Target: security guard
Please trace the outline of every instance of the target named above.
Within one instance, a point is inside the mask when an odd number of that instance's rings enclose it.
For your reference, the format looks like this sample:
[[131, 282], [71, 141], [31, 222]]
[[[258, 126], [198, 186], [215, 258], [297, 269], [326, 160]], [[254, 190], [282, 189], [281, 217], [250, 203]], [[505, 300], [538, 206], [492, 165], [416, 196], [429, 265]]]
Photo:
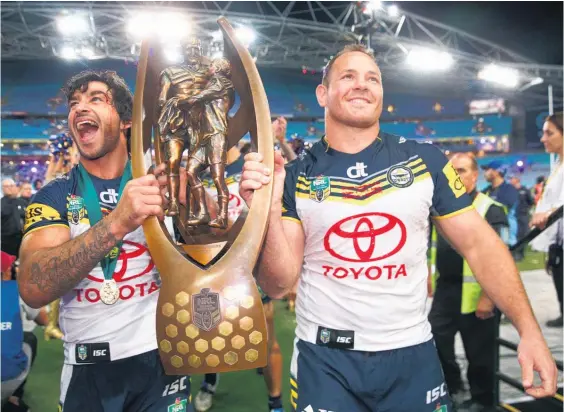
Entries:
[[[433, 228], [431, 237], [430, 260], [434, 290], [434, 301], [429, 317], [434, 337], [448, 388], [454, 403], [463, 411], [484, 411], [493, 410], [495, 332], [498, 321], [493, 303], [482, 291], [465, 260]], [[477, 162], [473, 156], [466, 154], [457, 154], [451, 160], [473, 201], [474, 207], [490, 224], [502, 238], [507, 239], [508, 225], [505, 207], [475, 189], [479, 173]], [[464, 391], [460, 369], [455, 358], [455, 336], [457, 332], [461, 333], [467, 359], [469, 363], [467, 377], [470, 385], [471, 399], [463, 401]]]

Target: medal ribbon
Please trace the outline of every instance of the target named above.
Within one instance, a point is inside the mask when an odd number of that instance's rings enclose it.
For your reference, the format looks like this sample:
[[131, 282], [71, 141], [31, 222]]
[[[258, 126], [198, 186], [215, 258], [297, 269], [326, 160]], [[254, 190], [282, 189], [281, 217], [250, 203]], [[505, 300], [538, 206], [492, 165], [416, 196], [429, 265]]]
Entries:
[[[84, 167], [79, 163], [78, 167], [79, 173], [78, 185], [82, 193], [91, 227], [98, 223], [102, 218], [102, 213], [98, 198], [98, 194], [88, 173]], [[100, 262], [105, 280], [112, 280], [122, 243], [121, 240]], [[129, 159], [123, 173], [120, 183], [119, 190], [117, 194], [117, 202], [119, 198], [127, 182], [132, 179], [131, 165]]]

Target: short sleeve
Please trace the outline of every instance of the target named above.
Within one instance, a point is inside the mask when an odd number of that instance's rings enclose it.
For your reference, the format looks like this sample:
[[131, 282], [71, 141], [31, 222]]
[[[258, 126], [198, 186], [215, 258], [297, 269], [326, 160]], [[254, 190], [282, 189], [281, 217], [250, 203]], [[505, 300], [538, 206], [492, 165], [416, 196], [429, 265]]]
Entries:
[[69, 227], [66, 209], [66, 194], [61, 190], [57, 181], [53, 181], [35, 194], [32, 198], [29, 205], [26, 210], [24, 229], [24, 236], [33, 231], [44, 227], [57, 225], [62, 226]]
[[297, 159], [285, 165], [286, 175], [283, 193], [282, 218], [299, 222], [301, 222], [297, 212], [296, 201], [296, 192], [298, 161]]
[[419, 145], [421, 156], [428, 169], [431, 173], [434, 185], [431, 211], [434, 218], [443, 218], [452, 216], [463, 212], [472, 208], [472, 203], [470, 198], [466, 192], [466, 189], [460, 177], [452, 164], [440, 150], [433, 145], [424, 143]]

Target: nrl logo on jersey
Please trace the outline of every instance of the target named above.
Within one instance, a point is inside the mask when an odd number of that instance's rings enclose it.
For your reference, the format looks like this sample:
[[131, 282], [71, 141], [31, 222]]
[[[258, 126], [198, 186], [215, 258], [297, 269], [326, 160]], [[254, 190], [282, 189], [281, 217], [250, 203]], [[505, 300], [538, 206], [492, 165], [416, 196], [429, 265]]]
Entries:
[[325, 344], [329, 343], [330, 339], [330, 331], [326, 329], [322, 329], [320, 333], [320, 341]]
[[80, 360], [85, 360], [87, 357], [87, 350], [86, 346], [82, 345], [79, 345], [77, 348], [77, 355]]
[[82, 197], [74, 195], [67, 196], [67, 218], [70, 223], [77, 225], [85, 216], [84, 201]]
[[310, 191], [309, 198], [317, 202], [321, 202], [325, 200], [331, 193], [331, 189], [330, 178], [325, 176], [316, 177], [312, 182], [310, 186]]

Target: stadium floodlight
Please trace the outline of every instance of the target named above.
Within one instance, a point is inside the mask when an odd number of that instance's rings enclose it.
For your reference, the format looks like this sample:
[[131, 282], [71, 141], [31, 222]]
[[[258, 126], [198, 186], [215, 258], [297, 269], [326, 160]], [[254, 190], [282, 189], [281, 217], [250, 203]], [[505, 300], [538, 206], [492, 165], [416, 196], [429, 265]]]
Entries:
[[254, 42], [256, 38], [256, 34], [255, 31], [248, 27], [241, 27], [236, 30], [236, 35], [239, 40], [247, 47], [248, 47]]
[[140, 39], [149, 35], [153, 32], [154, 23], [153, 19], [149, 13], [140, 13], [131, 17], [127, 25], [127, 30], [135, 39]]
[[531, 87], [544, 83], [544, 79], [541, 77], [535, 77], [518, 89], [521, 92]]
[[223, 36], [221, 31], [219, 30], [217, 30], [212, 32], [212, 41], [215, 42], [220, 42]]
[[166, 12], [157, 16], [155, 28], [156, 31], [160, 36], [162, 40], [178, 40], [186, 37], [189, 33], [189, 25], [184, 15], [178, 13]]
[[173, 47], [169, 47], [164, 50], [164, 54], [167, 60], [171, 63], [178, 63], [182, 62], [183, 58], [183, 57], [178, 47], [174, 48]]
[[367, 2], [366, 3], [364, 7], [363, 12], [363, 13], [369, 15], [378, 10], [382, 8], [382, 2], [379, 0], [371, 0]]
[[452, 67], [454, 60], [451, 54], [447, 52], [423, 48], [412, 49], [407, 56], [406, 62], [411, 68], [427, 72], [436, 71], [445, 71]]
[[397, 17], [399, 14], [399, 9], [397, 5], [391, 5], [387, 8], [387, 12], [389, 16], [393, 17]]
[[71, 14], [67, 15], [63, 15], [58, 17], [56, 21], [58, 30], [62, 34], [66, 36], [72, 36], [74, 37], [86, 34], [90, 31], [89, 23], [85, 16], [80, 14]]
[[86, 57], [84, 58], [90, 59], [94, 58], [95, 54], [92, 48], [87, 47], [83, 47], [80, 52], [81, 56]]
[[482, 69], [478, 74], [478, 79], [487, 81], [504, 87], [511, 88], [516, 88], [519, 83], [519, 72], [515, 69], [506, 67], [502, 67], [494, 64], [489, 64]]
[[71, 60], [76, 59], [79, 57], [78, 56], [75, 49], [71, 46], [63, 46], [60, 52], [60, 56], [64, 59]]
[[132, 37], [138, 40], [149, 37], [154, 35], [159, 37], [164, 41], [179, 40], [185, 37], [189, 32], [189, 25], [183, 14], [169, 12], [161, 13], [154, 13], [142, 12], [131, 17], [127, 25], [127, 30]]

